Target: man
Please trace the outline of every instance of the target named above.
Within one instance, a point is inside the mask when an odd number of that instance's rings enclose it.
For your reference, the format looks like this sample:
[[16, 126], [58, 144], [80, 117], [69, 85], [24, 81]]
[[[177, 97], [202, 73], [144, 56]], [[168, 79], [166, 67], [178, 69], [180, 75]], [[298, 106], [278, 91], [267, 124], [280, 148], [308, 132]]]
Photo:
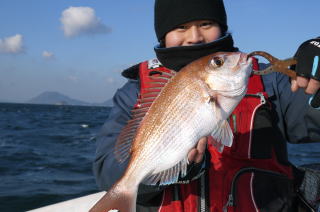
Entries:
[[[315, 43], [320, 39], [314, 39], [303, 44], [297, 52], [298, 63], [296, 69], [300, 77], [290, 82], [287, 76], [279, 74], [272, 74], [261, 77], [256, 76], [250, 77], [248, 95], [243, 99], [230, 117], [229, 121], [234, 133], [234, 144], [231, 148], [227, 148], [221, 153], [207, 143], [207, 138], [200, 139], [197, 146], [190, 151], [188, 155], [189, 164], [187, 176], [177, 184], [165, 187], [154, 187], [141, 184], [139, 190], [137, 204], [138, 211], [223, 211], [223, 209], [233, 211], [291, 211], [292, 207], [293, 171], [287, 157], [286, 140], [294, 143], [320, 141], [320, 111], [309, 106], [308, 101], [310, 96], [305, 93], [314, 94], [318, 91], [320, 86], [319, 79], [320, 72], [316, 57], [320, 51]], [[141, 84], [141, 80], [147, 77], [149, 72], [160, 67], [177, 71], [194, 60], [212, 53], [222, 51], [239, 51], [234, 46], [232, 36], [228, 32], [227, 18], [222, 0], [155, 0], [155, 29], [159, 44], [155, 49], [158, 60], [150, 60], [127, 69], [121, 74], [129, 80], [114, 96], [114, 106], [98, 138], [94, 170], [100, 189], [108, 190], [112, 185], [123, 173], [126, 163], [119, 164], [114, 157], [113, 150], [117, 137], [124, 126], [131, 117], [130, 111], [134, 107], [141, 92], [145, 87]], [[317, 101], [318, 95], [313, 99]]]

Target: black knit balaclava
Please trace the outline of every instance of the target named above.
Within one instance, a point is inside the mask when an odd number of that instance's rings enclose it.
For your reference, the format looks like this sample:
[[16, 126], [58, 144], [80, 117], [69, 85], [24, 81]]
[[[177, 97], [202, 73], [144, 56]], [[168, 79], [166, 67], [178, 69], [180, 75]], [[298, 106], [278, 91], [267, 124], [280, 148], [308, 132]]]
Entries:
[[[226, 33], [228, 28], [227, 22], [227, 18], [223, 0], [155, 0], [154, 22], [156, 35], [160, 45], [157, 45], [154, 49], [159, 60], [165, 67], [178, 71], [184, 66], [196, 59], [218, 51], [237, 51], [238, 49], [233, 46], [233, 40], [230, 34]], [[212, 20], [218, 23], [224, 36], [216, 41], [206, 44], [198, 44], [191, 46], [185, 46], [166, 48], [161, 44], [164, 39], [166, 34], [180, 25], [189, 22], [197, 20]]]
[[227, 18], [223, 2], [222, 0], [156, 0], [155, 5], [154, 18], [155, 30], [158, 41], [162, 40], [167, 33], [175, 28], [180, 25], [185, 23], [197, 20], [213, 20], [217, 22], [221, 27], [223, 32], [228, 30], [227, 22]]

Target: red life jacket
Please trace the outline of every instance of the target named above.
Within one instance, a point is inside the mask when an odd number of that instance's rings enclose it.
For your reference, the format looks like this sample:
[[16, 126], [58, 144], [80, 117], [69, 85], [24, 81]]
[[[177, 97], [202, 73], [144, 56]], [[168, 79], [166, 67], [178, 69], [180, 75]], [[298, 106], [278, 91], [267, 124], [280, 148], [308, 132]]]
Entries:
[[[221, 154], [214, 147], [209, 144], [208, 147], [211, 157], [210, 162], [210, 167], [200, 179], [194, 180], [187, 184], [181, 184], [169, 186], [165, 189], [159, 212], [200, 211], [227, 211], [242, 212], [259, 211], [255, 201], [252, 186], [255, 176], [255, 172], [267, 171], [292, 178], [292, 171], [290, 166], [283, 165], [278, 162], [275, 154], [273, 153], [270, 158], [257, 159], [252, 157], [251, 153], [253, 133], [253, 127], [255, 123], [255, 117], [257, 110], [261, 107], [271, 107], [267, 101], [268, 97], [263, 85], [261, 77], [256, 75], [252, 75], [249, 80], [248, 90], [246, 95], [235, 109], [229, 119], [229, 123], [234, 133], [234, 141], [232, 147], [225, 147]], [[157, 85], [149, 83], [153, 81], [149, 76], [151, 71], [162, 71], [170, 73], [170, 70], [158, 64], [157, 60], [143, 62], [140, 65], [139, 71], [140, 79], [140, 95], [146, 94], [147, 90]], [[258, 64], [255, 59], [253, 69], [258, 71]], [[202, 202], [207, 198], [207, 203]]]

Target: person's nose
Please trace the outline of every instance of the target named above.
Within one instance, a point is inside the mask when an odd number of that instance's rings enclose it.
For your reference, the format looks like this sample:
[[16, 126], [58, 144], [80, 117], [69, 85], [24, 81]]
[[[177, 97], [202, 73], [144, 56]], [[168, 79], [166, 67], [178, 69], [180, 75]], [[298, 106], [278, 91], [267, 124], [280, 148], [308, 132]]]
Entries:
[[186, 45], [192, 45], [202, 43], [204, 42], [204, 38], [198, 26], [193, 26], [188, 29], [188, 30], [186, 42]]

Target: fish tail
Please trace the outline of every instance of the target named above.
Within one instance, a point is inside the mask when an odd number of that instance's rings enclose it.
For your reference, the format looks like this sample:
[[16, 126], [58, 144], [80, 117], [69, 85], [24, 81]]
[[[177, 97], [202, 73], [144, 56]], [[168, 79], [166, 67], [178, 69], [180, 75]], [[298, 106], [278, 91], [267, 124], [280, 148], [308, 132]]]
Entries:
[[90, 210], [89, 212], [135, 212], [136, 210], [136, 204], [137, 190], [135, 189], [129, 189], [122, 186], [116, 184], [116, 185], [111, 188]]

